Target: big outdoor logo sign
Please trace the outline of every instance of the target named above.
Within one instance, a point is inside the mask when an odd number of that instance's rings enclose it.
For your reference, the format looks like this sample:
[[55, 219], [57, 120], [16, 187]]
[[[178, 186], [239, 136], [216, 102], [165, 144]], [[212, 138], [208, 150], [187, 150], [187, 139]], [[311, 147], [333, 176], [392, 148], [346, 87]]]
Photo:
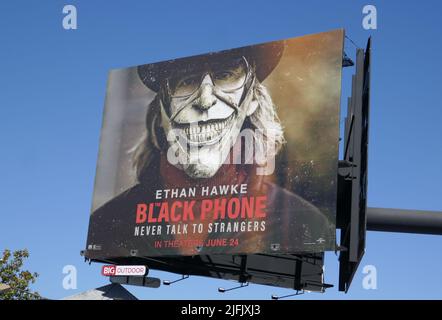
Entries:
[[131, 265], [124, 266], [110, 265], [104, 265], [101, 272], [103, 276], [142, 276], [146, 275], [147, 269], [145, 266]]

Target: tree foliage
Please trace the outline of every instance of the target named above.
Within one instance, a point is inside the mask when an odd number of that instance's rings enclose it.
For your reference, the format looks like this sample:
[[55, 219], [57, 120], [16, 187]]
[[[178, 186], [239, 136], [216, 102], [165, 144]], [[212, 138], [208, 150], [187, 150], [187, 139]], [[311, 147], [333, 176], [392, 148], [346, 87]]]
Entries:
[[32, 292], [29, 287], [31, 283], [35, 283], [38, 276], [37, 272], [32, 273], [27, 270], [21, 270], [25, 259], [29, 258], [29, 253], [27, 249], [12, 252], [6, 248], [0, 260], [0, 283], [8, 285], [10, 289], [0, 293], [0, 300], [35, 300], [41, 298], [38, 292]]

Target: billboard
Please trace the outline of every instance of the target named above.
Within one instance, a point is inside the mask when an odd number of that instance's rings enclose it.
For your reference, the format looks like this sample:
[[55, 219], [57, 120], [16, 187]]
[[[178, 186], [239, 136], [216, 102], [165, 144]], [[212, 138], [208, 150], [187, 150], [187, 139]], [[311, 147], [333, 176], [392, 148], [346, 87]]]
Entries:
[[115, 70], [109, 74], [94, 191], [85, 256], [95, 260], [136, 256], [156, 257], [262, 253], [277, 254], [312, 253], [335, 249], [335, 240], [340, 97], [344, 31], [340, 29], [323, 33]]

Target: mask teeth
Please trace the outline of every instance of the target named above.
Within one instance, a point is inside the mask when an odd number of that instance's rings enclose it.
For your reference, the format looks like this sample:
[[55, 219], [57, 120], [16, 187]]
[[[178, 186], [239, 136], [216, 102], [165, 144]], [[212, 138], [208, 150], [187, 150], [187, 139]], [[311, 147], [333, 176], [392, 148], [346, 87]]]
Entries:
[[187, 138], [192, 142], [204, 142], [209, 141], [218, 136], [219, 136], [231, 121], [233, 117], [233, 114], [227, 118], [223, 120], [213, 121], [207, 123], [193, 124], [186, 125], [182, 128], [186, 134]]

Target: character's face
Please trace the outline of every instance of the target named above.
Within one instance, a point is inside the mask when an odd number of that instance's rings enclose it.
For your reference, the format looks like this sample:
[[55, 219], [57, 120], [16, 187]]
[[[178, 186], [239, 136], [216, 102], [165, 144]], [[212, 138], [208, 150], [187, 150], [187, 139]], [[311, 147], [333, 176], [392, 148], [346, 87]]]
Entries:
[[251, 71], [245, 57], [218, 63], [206, 64], [187, 73], [178, 73], [167, 80], [167, 93], [170, 101], [168, 110], [162, 112], [162, 120], [167, 136], [172, 131], [176, 133], [178, 138], [168, 139], [171, 145], [185, 154], [185, 161], [175, 165], [183, 170], [192, 178], [205, 178], [212, 177], [218, 170], [226, 158], [241, 129], [246, 116], [251, 114], [251, 99], [252, 95], [245, 91], [247, 87], [246, 83], [252, 79]]

